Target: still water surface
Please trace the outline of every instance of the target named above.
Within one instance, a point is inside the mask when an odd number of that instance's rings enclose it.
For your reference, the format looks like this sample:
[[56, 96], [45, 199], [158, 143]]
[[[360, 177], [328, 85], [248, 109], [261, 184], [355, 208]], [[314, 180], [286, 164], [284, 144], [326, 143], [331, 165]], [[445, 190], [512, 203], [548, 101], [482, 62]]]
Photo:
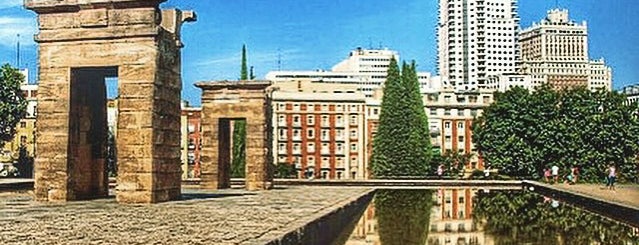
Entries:
[[622, 245], [639, 244], [639, 229], [609, 219], [561, 202], [528, 191], [514, 190], [486, 190], [469, 188], [465, 189], [413, 190], [377, 190], [375, 197], [356, 224], [352, 227], [352, 234], [346, 236], [337, 244], [352, 245], [368, 244], [391, 245], [503, 245], [518, 244], [544, 245], [601, 244]]

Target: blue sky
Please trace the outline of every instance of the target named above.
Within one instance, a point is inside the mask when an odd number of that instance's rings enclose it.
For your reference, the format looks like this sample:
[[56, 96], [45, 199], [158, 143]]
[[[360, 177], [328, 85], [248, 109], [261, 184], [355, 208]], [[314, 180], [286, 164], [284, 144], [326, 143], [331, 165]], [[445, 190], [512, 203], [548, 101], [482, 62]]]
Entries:
[[[403, 60], [417, 60], [420, 70], [436, 73], [436, 28], [438, 2], [434, 0], [406, 0], [400, 1], [380, 0], [246, 0], [170, 0], [163, 4], [163, 8], [175, 8], [196, 10], [199, 22], [186, 24], [183, 30], [183, 40], [186, 46], [183, 50], [183, 97], [195, 104], [199, 104], [200, 91], [191, 84], [199, 81], [233, 79], [239, 78], [240, 54], [242, 44], [247, 44], [249, 64], [255, 67], [257, 78], [263, 77], [269, 70], [278, 70], [278, 57], [280, 57], [282, 70], [328, 69], [334, 64], [345, 58], [350, 50], [356, 47], [386, 47], [399, 51]], [[604, 58], [613, 69], [613, 88], [619, 88], [629, 84], [639, 83], [639, 49], [636, 44], [639, 40], [639, 21], [636, 17], [637, 7], [636, 0], [560, 0], [559, 6], [570, 10], [571, 19], [578, 21], [587, 20], [589, 28], [589, 46], [591, 58]], [[35, 78], [37, 50], [32, 38], [36, 30], [35, 14], [20, 7], [22, 0], [0, 0], [0, 62], [15, 64], [15, 52], [16, 34], [21, 34], [22, 52], [21, 63], [31, 69], [31, 78]], [[557, 6], [554, 0], [519, 0], [519, 11], [522, 29], [545, 17], [546, 11]]]

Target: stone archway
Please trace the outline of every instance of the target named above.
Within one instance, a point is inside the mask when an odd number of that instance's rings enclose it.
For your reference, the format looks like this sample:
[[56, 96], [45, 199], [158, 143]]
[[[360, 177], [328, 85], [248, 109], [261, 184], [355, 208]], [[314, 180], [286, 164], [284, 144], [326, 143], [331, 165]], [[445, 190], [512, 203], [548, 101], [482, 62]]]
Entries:
[[36, 199], [44, 201], [67, 201], [107, 196], [108, 188], [104, 162], [107, 127], [106, 123], [104, 78], [117, 76], [119, 93], [118, 110], [118, 173], [116, 198], [119, 203], [151, 203], [177, 199], [181, 195], [180, 170], [180, 102], [181, 82], [180, 29], [183, 22], [195, 21], [195, 13], [176, 10], [159, 10], [159, 4], [165, 0], [25, 0], [25, 8], [38, 13], [39, 33], [34, 37], [39, 46], [39, 76], [37, 144], [35, 191]]
[[208, 189], [230, 188], [230, 154], [231, 140], [230, 121], [235, 120], [246, 120], [246, 153], [245, 186], [247, 190], [265, 190], [273, 187], [271, 170], [272, 166], [272, 129], [271, 122], [272, 113], [270, 102], [270, 81], [221, 81], [217, 82], [203, 82], [195, 85], [202, 89], [202, 123], [203, 139], [201, 162], [201, 187]]

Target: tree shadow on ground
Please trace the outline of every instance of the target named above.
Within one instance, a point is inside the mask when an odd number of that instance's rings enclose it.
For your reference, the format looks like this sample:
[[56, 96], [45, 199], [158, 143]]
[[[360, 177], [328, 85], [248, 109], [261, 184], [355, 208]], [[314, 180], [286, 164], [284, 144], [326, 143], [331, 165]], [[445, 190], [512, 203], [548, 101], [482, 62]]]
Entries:
[[181, 196], [180, 201], [193, 200], [205, 199], [220, 198], [232, 197], [249, 196], [256, 195], [256, 193], [183, 193]]

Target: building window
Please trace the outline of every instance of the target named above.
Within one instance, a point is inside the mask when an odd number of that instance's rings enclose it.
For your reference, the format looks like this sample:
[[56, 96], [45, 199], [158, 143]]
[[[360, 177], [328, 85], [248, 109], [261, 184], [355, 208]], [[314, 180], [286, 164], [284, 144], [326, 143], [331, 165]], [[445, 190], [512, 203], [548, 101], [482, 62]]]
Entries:
[[351, 143], [350, 147], [351, 151], [357, 151], [357, 143]]
[[458, 142], [463, 143], [464, 141], [464, 136], [458, 136]]
[[279, 139], [282, 140], [286, 140], [287, 136], [287, 129], [280, 129], [279, 132]]
[[328, 139], [329, 141], [329, 130], [321, 130], [321, 140], [327, 141]]
[[295, 125], [299, 125], [300, 123], [300, 116], [298, 115], [294, 115], [293, 118], [293, 122]]
[[352, 125], [357, 125], [357, 115], [351, 115], [349, 120], [349, 124]]
[[357, 138], [357, 130], [354, 129], [350, 131], [350, 138]]
[[307, 145], [307, 152], [314, 152], [315, 150], [315, 144], [312, 142], [308, 142]]
[[464, 127], [464, 126], [463, 122], [459, 122], [458, 121], [457, 126], [459, 129], [463, 129]]
[[20, 121], [20, 128], [26, 128], [26, 122], [22, 121], [21, 123]]
[[299, 129], [295, 129], [294, 131], [293, 129], [293, 138], [299, 138], [300, 136], [300, 131]]
[[445, 142], [449, 143], [450, 141], [451, 143], [451, 136], [447, 135], [446, 137], [445, 135]]
[[278, 118], [278, 124], [283, 125], [287, 124], [286, 123], [285, 115], [279, 115]]
[[450, 129], [451, 127], [451, 123], [450, 122], [446, 122], [445, 121], [444, 126], [446, 129]]
[[314, 125], [314, 116], [312, 115], [308, 115], [307, 118], [307, 124], [310, 125]]
[[323, 126], [329, 126], [329, 124], [328, 115], [322, 115], [321, 124]]
[[314, 129], [307, 129], [307, 138], [314, 138]]

